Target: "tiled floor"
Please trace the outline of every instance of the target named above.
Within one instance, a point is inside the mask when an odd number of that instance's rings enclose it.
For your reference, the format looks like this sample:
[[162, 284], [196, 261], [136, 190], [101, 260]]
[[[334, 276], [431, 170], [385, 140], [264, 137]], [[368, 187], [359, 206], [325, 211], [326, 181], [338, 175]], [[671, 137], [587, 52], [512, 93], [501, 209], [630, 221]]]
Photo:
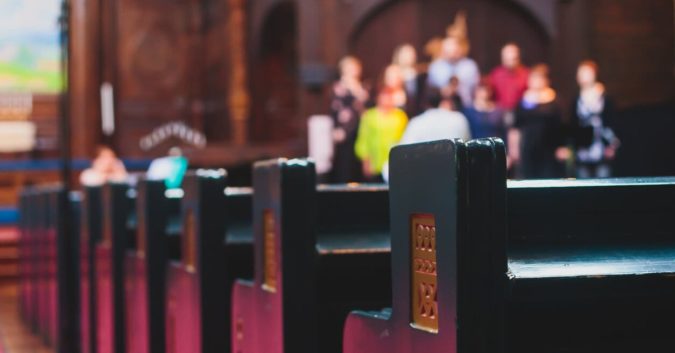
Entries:
[[33, 335], [29, 329], [25, 326], [19, 317], [18, 310], [17, 287], [15, 283], [0, 282], [0, 346], [0, 353], [53, 353], [50, 349], [44, 345], [40, 338]]

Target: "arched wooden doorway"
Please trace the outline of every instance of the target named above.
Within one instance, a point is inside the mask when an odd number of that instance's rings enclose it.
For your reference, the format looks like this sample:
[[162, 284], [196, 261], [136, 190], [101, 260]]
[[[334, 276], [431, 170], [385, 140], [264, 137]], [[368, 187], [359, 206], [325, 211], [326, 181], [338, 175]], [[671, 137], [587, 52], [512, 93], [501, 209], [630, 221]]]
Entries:
[[551, 41], [543, 26], [536, 20], [520, 5], [512, 1], [498, 0], [397, 0], [388, 2], [372, 11], [361, 23], [357, 25], [350, 38], [350, 51], [363, 60], [365, 77], [376, 78], [380, 72], [391, 60], [393, 51], [400, 44], [408, 42], [414, 44], [420, 53], [420, 60], [430, 60], [422, 54], [425, 43], [433, 37], [443, 36], [448, 25], [453, 22], [456, 13], [460, 10], [467, 10], [468, 29], [471, 45], [470, 56], [476, 60], [483, 74], [487, 74], [494, 67], [499, 64], [501, 47], [505, 42], [514, 41], [521, 45], [524, 62], [530, 64], [549, 61], [550, 57], [549, 46]]
[[297, 26], [296, 7], [293, 2], [285, 1], [273, 6], [266, 16], [258, 42], [258, 46], [252, 62], [251, 72], [252, 78], [252, 102], [253, 124], [252, 130], [254, 140], [267, 142], [284, 140], [293, 137], [296, 132], [298, 108], [297, 86], [298, 82]]

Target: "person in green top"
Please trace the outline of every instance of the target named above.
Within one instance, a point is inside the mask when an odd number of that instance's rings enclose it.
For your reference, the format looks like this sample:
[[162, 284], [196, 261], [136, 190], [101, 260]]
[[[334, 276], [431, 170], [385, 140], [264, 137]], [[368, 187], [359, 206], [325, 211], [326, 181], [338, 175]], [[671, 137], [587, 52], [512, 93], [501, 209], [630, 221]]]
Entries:
[[364, 176], [369, 180], [379, 179], [384, 165], [388, 161], [390, 149], [398, 143], [402, 136], [408, 122], [408, 118], [405, 112], [396, 107], [393, 92], [385, 88], [378, 96], [376, 107], [370, 109], [364, 112], [360, 120], [356, 143], [355, 144], [355, 152], [357, 156], [362, 162]]

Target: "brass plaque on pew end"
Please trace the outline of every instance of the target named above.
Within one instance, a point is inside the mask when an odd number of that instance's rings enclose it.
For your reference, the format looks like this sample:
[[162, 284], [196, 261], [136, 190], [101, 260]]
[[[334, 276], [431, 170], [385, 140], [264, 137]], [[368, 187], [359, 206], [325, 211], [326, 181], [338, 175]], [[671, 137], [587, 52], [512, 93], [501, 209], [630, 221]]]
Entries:
[[436, 229], [434, 216], [427, 214], [412, 214], [411, 219], [410, 237], [411, 257], [411, 298], [412, 326], [417, 329], [433, 333], [438, 333], [438, 318], [439, 314], [437, 296], [436, 245]]
[[264, 278], [263, 289], [270, 292], [276, 292], [277, 288], [277, 269], [275, 236], [276, 230], [275, 220], [273, 211], [268, 209], [264, 211], [263, 218], [263, 229], [264, 273]]
[[197, 249], [196, 243], [195, 224], [194, 214], [193, 210], [188, 210], [185, 215], [184, 222], [184, 235], [183, 240], [184, 264], [187, 270], [191, 272], [195, 271], [197, 255], [196, 253]]

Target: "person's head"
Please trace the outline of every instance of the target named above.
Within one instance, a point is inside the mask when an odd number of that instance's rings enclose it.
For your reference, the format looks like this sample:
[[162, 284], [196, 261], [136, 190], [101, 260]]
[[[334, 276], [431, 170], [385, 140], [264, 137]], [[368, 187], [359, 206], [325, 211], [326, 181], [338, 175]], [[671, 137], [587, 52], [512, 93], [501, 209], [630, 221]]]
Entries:
[[356, 57], [350, 56], [346, 56], [340, 60], [339, 64], [339, 68], [341, 77], [355, 79], [359, 80], [362, 72], [362, 66], [360, 61]]
[[386, 88], [397, 89], [402, 87], [404, 82], [403, 74], [400, 67], [395, 65], [389, 65], [385, 70], [383, 76], [383, 84]]
[[97, 149], [97, 154], [93, 162], [93, 168], [98, 170], [102, 172], [110, 172], [114, 170], [118, 161], [115, 153], [110, 147], [104, 146], [99, 146]]
[[396, 48], [394, 52], [392, 63], [395, 65], [402, 67], [412, 67], [416, 64], [417, 60], [417, 53], [415, 48], [410, 44], [406, 43]]
[[509, 69], [515, 68], [519, 66], [521, 62], [520, 49], [517, 44], [511, 42], [503, 46], [501, 50], [501, 61], [503, 66]]
[[585, 60], [580, 63], [578, 67], [577, 74], [577, 82], [580, 87], [589, 87], [595, 85], [597, 82], [598, 67], [597, 63], [591, 60]]
[[174, 146], [175, 147], [171, 147], [168, 152], [168, 156], [173, 157], [179, 157], [183, 156], [182, 150], [180, 147]]
[[491, 86], [485, 83], [480, 83], [476, 88], [474, 94], [475, 95], [474, 100], [475, 102], [479, 102], [483, 103], [487, 102], [491, 102], [492, 98], [492, 91]]
[[537, 64], [530, 69], [528, 81], [528, 88], [534, 90], [542, 90], [550, 87], [549, 72], [549, 67], [545, 64]]
[[456, 61], [463, 58], [467, 54], [468, 43], [465, 41], [455, 37], [448, 37], [443, 40], [441, 50], [441, 57], [446, 60], [452, 61]]
[[440, 89], [434, 87], [430, 87], [427, 89], [426, 96], [426, 100], [427, 108], [438, 108], [440, 107], [443, 100], [443, 95]]
[[384, 87], [379, 93], [377, 99], [377, 105], [378, 109], [385, 110], [390, 110], [396, 108], [395, 97], [395, 93], [392, 88]]

